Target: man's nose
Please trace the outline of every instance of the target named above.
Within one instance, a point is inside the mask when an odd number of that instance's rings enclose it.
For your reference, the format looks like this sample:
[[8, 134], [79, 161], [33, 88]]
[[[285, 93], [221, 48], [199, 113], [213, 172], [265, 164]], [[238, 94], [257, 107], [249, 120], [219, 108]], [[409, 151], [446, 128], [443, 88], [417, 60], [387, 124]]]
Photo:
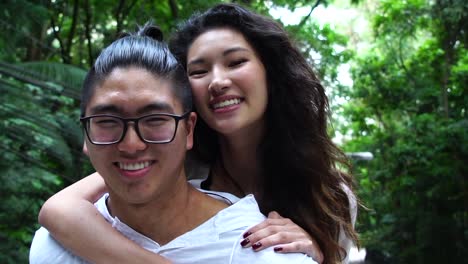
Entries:
[[122, 140], [118, 145], [119, 152], [120, 151], [130, 153], [135, 153], [139, 151], [143, 150], [147, 147], [147, 143], [143, 141], [142, 140], [138, 135], [136, 130], [135, 125], [129, 125], [123, 139]]

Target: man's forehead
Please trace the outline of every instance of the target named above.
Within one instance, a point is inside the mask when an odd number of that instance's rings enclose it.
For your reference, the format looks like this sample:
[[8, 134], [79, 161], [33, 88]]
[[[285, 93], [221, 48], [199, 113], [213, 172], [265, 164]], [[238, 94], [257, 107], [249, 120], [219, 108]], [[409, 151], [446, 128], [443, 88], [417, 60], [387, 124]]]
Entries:
[[87, 113], [90, 114], [110, 113], [123, 114], [143, 114], [151, 112], [178, 113], [182, 108], [181, 102], [176, 98], [168, 87], [137, 87], [131, 88], [114, 86], [116, 87], [97, 87], [88, 105]]
[[91, 115], [109, 113], [121, 115], [143, 115], [149, 113], [169, 113], [173, 114], [176, 113], [178, 108], [167, 102], [161, 101], [155, 101], [145, 104], [134, 105], [115, 103], [99, 103], [90, 105], [89, 109], [87, 112]]
[[104, 112], [114, 112], [129, 113], [133, 114], [151, 111], [174, 113], [178, 112], [179, 108], [182, 107], [180, 102], [174, 94], [173, 88], [174, 82], [171, 80], [153, 73], [143, 68], [131, 66], [132, 67], [118, 67], [112, 70], [104, 80], [96, 85], [95, 89], [87, 108], [94, 111], [87, 111], [88, 114], [96, 114]]

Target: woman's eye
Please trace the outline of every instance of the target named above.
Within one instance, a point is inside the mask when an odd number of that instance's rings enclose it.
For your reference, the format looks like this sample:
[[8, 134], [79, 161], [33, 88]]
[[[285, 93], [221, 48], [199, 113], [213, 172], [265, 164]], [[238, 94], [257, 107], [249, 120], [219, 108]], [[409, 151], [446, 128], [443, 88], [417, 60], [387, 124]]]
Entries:
[[229, 63], [229, 67], [234, 67], [242, 64], [248, 61], [246, 60], [248, 59], [240, 59], [236, 60], [233, 60], [233, 61]]
[[204, 70], [191, 70], [193, 71], [189, 71], [188, 75], [191, 76], [197, 76], [205, 74], [208, 71]]

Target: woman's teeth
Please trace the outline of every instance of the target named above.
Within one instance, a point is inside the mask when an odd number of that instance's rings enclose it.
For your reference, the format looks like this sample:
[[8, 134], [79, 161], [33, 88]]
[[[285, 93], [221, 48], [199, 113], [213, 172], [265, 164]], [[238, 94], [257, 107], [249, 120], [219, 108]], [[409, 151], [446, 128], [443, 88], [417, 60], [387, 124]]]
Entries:
[[229, 106], [238, 104], [242, 101], [239, 99], [232, 99], [224, 101], [214, 104], [213, 105], [213, 109], [216, 109]]

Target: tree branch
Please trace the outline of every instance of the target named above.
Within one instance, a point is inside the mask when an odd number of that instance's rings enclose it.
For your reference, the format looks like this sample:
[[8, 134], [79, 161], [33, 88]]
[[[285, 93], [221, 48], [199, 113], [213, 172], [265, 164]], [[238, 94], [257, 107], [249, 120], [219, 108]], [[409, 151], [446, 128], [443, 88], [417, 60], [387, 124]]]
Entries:
[[177, 19], [178, 17], [178, 10], [176, 0], [168, 0], [171, 11], [174, 19]]
[[60, 51], [62, 59], [64, 63], [68, 63], [69, 61], [68, 57], [67, 59], [67, 54], [62, 40], [60, 36], [59, 31], [56, 30], [56, 26], [54, 18], [51, 15], [50, 19], [51, 21], [51, 25], [54, 37], [56, 38], [59, 43]]
[[[396, 61], [396, 64], [400, 66], [403, 70], [405, 73], [407, 77], [412, 83], [415, 86], [413, 87], [417, 87], [417, 83], [414, 77], [409, 71], [406, 66], [404, 62], [403, 55], [403, 38], [399, 38], [398, 46], [399, 45], [398, 51], [395, 52], [398, 54]], [[389, 49], [390, 51], [390, 46]]]
[[117, 24], [115, 36], [118, 37], [118, 36], [122, 31], [123, 27], [123, 23], [125, 19], [136, 4], [139, 1], [137, 0], [132, 1], [126, 8], [126, 1], [124, 0], [120, 0], [117, 8], [115, 14]]
[[87, 42], [88, 58], [88, 64], [91, 68], [92, 67], [94, 59], [92, 51], [91, 31], [91, 16], [92, 18], [91, 9], [89, 4], [89, 0], [85, 0], [84, 2], [85, 18], [85, 34]]
[[317, 0], [313, 6], [311, 8], [309, 12], [306, 16], [302, 18], [300, 22], [297, 26], [297, 28], [301, 28], [307, 21], [311, 15], [314, 10], [319, 6], [322, 1], [323, 0]]
[[139, 0], [135, 0], [129, 5], [128, 6], [125, 10], [124, 8], [124, 11], [122, 13], [122, 20], [128, 16], [130, 12], [136, 4], [138, 1]]
[[71, 60], [71, 48], [73, 43], [73, 39], [74, 37], [77, 24], [78, 12], [79, 8], [78, 4], [78, 0], [74, 0], [73, 13], [72, 18], [72, 22], [68, 36], [66, 47], [65, 46], [67, 57], [69, 57]]
[[116, 30], [116, 34], [114, 35], [118, 36], [119, 35], [122, 29], [122, 25], [123, 21], [122, 14], [125, 4], [125, 0], [120, 0], [115, 12], [115, 16], [117, 24]]

